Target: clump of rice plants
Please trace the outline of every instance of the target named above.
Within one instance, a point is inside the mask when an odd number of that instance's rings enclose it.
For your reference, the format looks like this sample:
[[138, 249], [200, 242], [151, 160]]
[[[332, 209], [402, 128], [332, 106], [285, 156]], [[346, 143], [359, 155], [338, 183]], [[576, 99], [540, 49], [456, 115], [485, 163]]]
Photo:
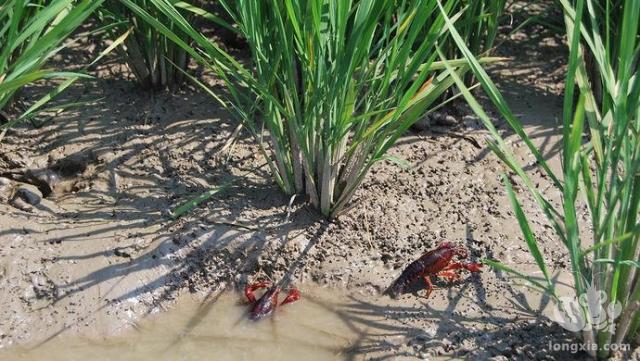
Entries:
[[[117, 24], [117, 26], [111, 26], [108, 30], [109, 37], [113, 38], [129, 30], [128, 35], [120, 49], [129, 68], [139, 83], [146, 89], [162, 89], [180, 83], [184, 77], [180, 69], [186, 70], [188, 60], [187, 53], [154, 29], [145, 22], [138, 19], [118, 0], [106, 0], [99, 14], [100, 21], [105, 24]], [[145, 0], [135, 1], [140, 7], [152, 9], [147, 6]], [[161, 19], [161, 13], [154, 12], [153, 16]]]
[[[640, 57], [640, 1], [628, 0], [615, 2], [586, 0], [561, 0], [570, 50], [564, 100], [562, 146], [562, 174], [554, 174], [514, 117], [496, 88], [455, 31], [451, 22], [446, 20], [456, 42], [470, 61], [474, 73], [493, 102], [521, 139], [529, 146], [543, 172], [548, 175], [562, 196], [561, 207], [556, 207], [536, 187], [512, 154], [482, 109], [458, 78], [455, 83], [494, 136], [489, 145], [531, 193], [544, 212], [569, 254], [576, 298], [581, 301], [571, 307], [560, 302], [535, 236], [529, 226], [529, 219], [522, 209], [509, 180], [505, 177], [508, 193], [528, 247], [544, 276], [544, 281], [538, 281], [496, 261], [486, 261], [491, 265], [525, 278], [535, 287], [553, 296], [560, 308], [575, 320], [582, 321], [578, 330], [593, 357], [606, 357], [613, 344], [618, 348], [625, 342], [638, 341], [640, 326], [640, 257], [638, 213], [640, 209], [640, 75], [637, 68]], [[578, 222], [577, 207], [585, 203], [590, 213], [591, 225], [585, 226]], [[587, 71], [586, 53], [594, 62], [595, 71]], [[600, 96], [594, 96], [594, 83], [602, 89]]]
[[39, 111], [54, 97], [83, 75], [69, 72], [59, 72], [52, 69], [44, 68], [46, 62], [65, 47], [64, 41], [103, 1], [50, 0], [6, 0], [0, 6], [0, 43], [0, 112], [10, 105], [16, 94], [24, 86], [45, 78], [59, 78], [65, 80], [48, 94], [36, 101], [27, 109], [12, 119], [0, 119], [0, 127], [5, 129], [25, 119], [32, 117]]
[[[99, 14], [100, 21], [105, 24], [109, 38], [115, 38], [126, 32], [127, 35], [123, 45], [120, 49], [129, 68], [143, 88], [155, 90], [160, 90], [178, 85], [184, 80], [184, 73], [187, 68], [189, 60], [188, 53], [181, 47], [161, 33], [156, 28], [140, 18], [119, 0], [106, 0]], [[191, 23], [198, 19], [205, 19], [212, 22], [217, 26], [223, 27], [232, 31], [236, 31], [220, 18], [192, 4], [174, 0], [169, 2], [178, 9], [185, 20]], [[189, 37], [169, 20], [163, 13], [153, 6], [149, 0], [134, 0], [134, 4], [147, 12], [155, 19], [163, 24], [167, 24], [169, 29], [185, 43], [189, 43]]]
[[[354, 193], [373, 164], [387, 157], [386, 152], [395, 142], [453, 83], [452, 73], [462, 76], [469, 68], [466, 60], [451, 60], [453, 70], [445, 69], [443, 63], [437, 60], [436, 45], [445, 41], [448, 35], [436, 0], [373, 1], [271, 1], [255, 0], [221, 1], [251, 50], [251, 67], [245, 67], [191, 27], [188, 21], [166, 0], [149, 0], [172, 22], [166, 27], [132, 0], [123, 0], [125, 5], [182, 46], [197, 59], [213, 69], [226, 85], [229, 95], [227, 101], [212, 93], [225, 106], [233, 110], [254, 135], [267, 159], [276, 182], [287, 195], [302, 194], [327, 217], [334, 217], [347, 208]], [[198, 49], [188, 47], [187, 42], [171, 31], [171, 27], [177, 27], [194, 41]], [[453, 12], [459, 1], [447, 1], [444, 7], [450, 16], [458, 18], [464, 13]]]

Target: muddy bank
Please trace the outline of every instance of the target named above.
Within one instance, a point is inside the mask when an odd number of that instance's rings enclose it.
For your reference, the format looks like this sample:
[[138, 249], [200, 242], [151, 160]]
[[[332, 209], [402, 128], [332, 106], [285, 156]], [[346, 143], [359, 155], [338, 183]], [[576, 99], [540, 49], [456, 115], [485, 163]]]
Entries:
[[[145, 319], [192, 297], [208, 302], [218, 294], [259, 279], [277, 279], [290, 273], [294, 284], [314, 291], [272, 323], [302, 322], [317, 299], [330, 295], [336, 304], [345, 305], [349, 343], [340, 349], [355, 359], [450, 356], [477, 359], [581, 359], [585, 355], [550, 352], [548, 340], [572, 342], [572, 335], [540, 314], [551, 305], [524, 286], [489, 268], [456, 284], [437, 283], [441, 288], [425, 301], [420, 285], [397, 301], [379, 295], [411, 260], [444, 241], [457, 241], [470, 249], [471, 259], [494, 258], [528, 272], [535, 272], [534, 262], [527, 251], [500, 180], [505, 168], [482, 143], [486, 134], [477, 120], [463, 106], [451, 122], [407, 133], [390, 152], [412, 164], [408, 170], [386, 161], [375, 165], [354, 198], [351, 210], [330, 224], [296, 198], [291, 202], [278, 190], [249, 135], [242, 131], [231, 145], [229, 141], [237, 124], [206, 95], [189, 85], [170, 94], [143, 93], [119, 66], [108, 63], [97, 70], [97, 79], [73, 86], [66, 98], [100, 98], [90, 106], [66, 112], [39, 129], [24, 125], [7, 133], [0, 149], [0, 318], [0, 347], [42, 345], [42, 351], [56, 346], [56, 336], [99, 339], [129, 331]], [[491, 69], [517, 115], [553, 165], [557, 166], [558, 117], [561, 111], [563, 40], [533, 24], [508, 38], [497, 54], [511, 58], [508, 63]], [[532, 226], [552, 267], [562, 270], [568, 263], [561, 244], [522, 188], [516, 187], [525, 209], [535, 217]], [[220, 184], [231, 186], [179, 220], [171, 219], [168, 210]], [[534, 161], [514, 137], [508, 138], [526, 165]], [[234, 304], [235, 293], [220, 303], [204, 303], [215, 308]], [[549, 188], [549, 181], [534, 173], [533, 178], [542, 189]], [[73, 53], [82, 60], [87, 49], [80, 45]]]

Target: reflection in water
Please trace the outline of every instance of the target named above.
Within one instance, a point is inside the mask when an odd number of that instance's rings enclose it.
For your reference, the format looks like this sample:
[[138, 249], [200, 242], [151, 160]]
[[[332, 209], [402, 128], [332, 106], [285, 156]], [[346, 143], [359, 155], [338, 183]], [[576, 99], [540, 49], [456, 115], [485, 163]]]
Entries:
[[35, 348], [12, 348], [0, 351], [0, 359], [7, 360], [220, 360], [339, 360], [347, 357], [344, 351], [357, 336], [355, 331], [340, 318], [340, 306], [331, 303], [327, 296], [317, 297], [303, 293], [302, 300], [279, 308], [276, 314], [258, 322], [248, 320], [248, 305], [242, 303], [239, 294], [225, 293], [212, 302], [202, 304], [190, 300], [181, 302], [179, 306], [168, 312], [150, 317], [125, 334], [101, 340], [91, 340], [61, 336]]

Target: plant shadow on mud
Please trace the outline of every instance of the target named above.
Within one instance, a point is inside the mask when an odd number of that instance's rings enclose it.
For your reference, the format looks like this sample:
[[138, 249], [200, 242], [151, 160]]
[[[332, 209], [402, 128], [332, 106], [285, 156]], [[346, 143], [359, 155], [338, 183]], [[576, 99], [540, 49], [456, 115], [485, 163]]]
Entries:
[[[496, 295], [488, 295], [479, 273], [472, 273], [468, 277], [452, 282], [434, 278], [435, 287], [429, 300], [424, 296], [426, 284], [421, 280], [407, 289], [403, 297], [412, 297], [419, 301], [409, 305], [405, 302], [392, 301], [385, 294], [368, 299], [349, 295], [349, 301], [337, 305], [313, 299], [309, 300], [337, 314], [340, 318], [357, 337], [344, 352], [347, 360], [391, 360], [400, 357], [433, 356], [439, 359], [459, 359], [482, 360], [501, 355], [511, 359], [530, 359], [550, 357], [566, 360], [589, 359], [587, 354], [573, 354], [550, 349], [550, 343], [577, 344], [575, 336], [541, 314], [550, 306], [551, 298], [544, 294], [538, 301], [532, 300], [512, 282], [504, 282], [500, 298], [507, 301], [501, 306], [495, 306], [488, 302], [488, 296], [495, 299]], [[483, 272], [493, 272], [498, 279], [507, 280], [506, 275], [497, 269], [485, 268]], [[446, 293], [445, 301], [432, 299], [436, 293]], [[467, 244], [474, 239], [473, 232], [467, 227]], [[557, 273], [553, 278], [553, 282], [561, 283]], [[486, 250], [488, 259], [492, 257], [491, 250]]]
[[[469, 297], [464, 295], [466, 288], [473, 287], [472, 283], [467, 282], [455, 293], [449, 292], [446, 307], [433, 307], [428, 300], [423, 298], [418, 305], [410, 306], [390, 304], [384, 300], [367, 301], [350, 295], [350, 301], [336, 306], [316, 300], [309, 300], [338, 314], [341, 319], [357, 336], [353, 343], [344, 351], [347, 360], [390, 360], [402, 357], [431, 356], [440, 359], [459, 359], [482, 360], [501, 355], [511, 359], [538, 359], [552, 356], [556, 359], [588, 359], [587, 355], [564, 353], [549, 349], [549, 343], [562, 343], [569, 344], [578, 342], [573, 335], [552, 322], [541, 319], [540, 312], [547, 306], [544, 298], [538, 306], [530, 305], [522, 293], [510, 287], [506, 296], [513, 307], [503, 308], [488, 307], [480, 298], [474, 301], [481, 305], [481, 312], [455, 312], [461, 301]], [[423, 327], [416, 326], [416, 320], [420, 320]]]
[[[160, 291], [149, 305], [143, 317], [151, 315], [159, 307], [166, 307], [165, 302], [174, 299], [178, 291], [187, 287], [191, 288], [190, 284], [194, 279], [207, 278], [197, 286], [209, 288], [202, 305], [185, 326], [180, 335], [170, 346], [177, 343], [200, 323], [211, 310], [220, 295], [230, 289], [236, 279], [237, 273], [253, 274], [258, 264], [258, 259], [263, 253], [266, 245], [264, 236], [250, 230], [233, 236], [224, 235], [224, 230], [217, 228], [206, 241], [190, 251], [177, 263], [159, 259], [155, 256], [166, 247], [169, 240], [162, 241], [142, 256], [132, 259], [128, 262], [105, 267], [76, 280], [65, 286], [67, 290], [62, 297], [52, 300], [54, 304], [85, 289], [98, 286], [105, 282], [126, 276], [141, 269], [163, 266], [172, 267], [170, 273], [161, 275], [156, 279], [142, 284], [138, 287], [108, 300], [105, 305], [97, 307], [78, 319], [75, 323], [66, 325], [35, 345], [34, 349], [41, 346], [98, 312], [113, 304], [117, 304], [129, 299]], [[316, 222], [316, 230], [311, 240], [297, 257], [290, 262], [282, 280], [283, 287], [290, 283], [293, 275], [298, 272], [301, 264], [318, 241], [326, 226], [326, 222]], [[288, 223], [277, 230], [285, 238], [303, 232], [311, 224], [295, 225]], [[214, 259], [213, 264], [223, 265], [228, 267], [214, 276], [207, 272], [217, 273], [211, 267], [211, 259], [224, 253], [218, 264]], [[239, 244], [234, 245], [233, 250], [229, 251], [225, 248], [242, 234], [251, 234]], [[261, 274], [269, 276], [269, 272], [263, 269]], [[110, 293], [115, 285], [105, 292]], [[180, 252], [179, 248], [169, 252]], [[231, 262], [235, 259], [241, 262]]]
[[[104, 305], [97, 307], [74, 323], [79, 324], [95, 313], [109, 306], [142, 296], [153, 294], [153, 299], [147, 306], [146, 316], [150, 314], [158, 307], [164, 307], [166, 302], [175, 298], [177, 292], [186, 287], [193, 288], [192, 282], [197, 284], [198, 290], [207, 287], [209, 291], [205, 301], [212, 301], [212, 295], [228, 288], [229, 282], [234, 283], [240, 273], [248, 275], [253, 273], [258, 265], [258, 259], [263, 253], [266, 245], [264, 236], [250, 231], [227, 233], [225, 227], [218, 227], [210, 234], [208, 239], [196, 247], [190, 247], [186, 254], [177, 262], [170, 260], [172, 254], [181, 252], [187, 244], [177, 246], [170, 239], [159, 241], [143, 255], [122, 263], [113, 264], [90, 273], [61, 287], [64, 295], [53, 300], [54, 304], [88, 288], [97, 287], [110, 281], [115, 281], [110, 288], [102, 291], [109, 295], [118, 285], [118, 280], [141, 270], [167, 266], [171, 271], [159, 275], [154, 279], [142, 283], [138, 286], [114, 297], [110, 297]], [[316, 242], [309, 242], [303, 253], [293, 262], [286, 274], [291, 275], [297, 270], [298, 264]], [[70, 323], [53, 334], [40, 344], [44, 344], [75, 325]], [[77, 257], [72, 256], [60, 259], [70, 260], [98, 256], [98, 254]], [[231, 249], [226, 248], [239, 238], [243, 239], [235, 243]], [[201, 316], [197, 316], [193, 321], [195, 326]], [[299, 228], [291, 232], [300, 232]], [[158, 254], [165, 254], [160, 258]]]
[[[510, 23], [503, 25], [495, 56], [506, 57], [506, 61], [489, 66], [488, 69], [512, 110], [547, 162], [557, 156], [561, 150], [561, 144], [558, 140], [561, 133], [562, 99], [564, 88], [564, 77], [568, 53], [562, 29], [554, 29], [542, 24], [556, 23], [562, 28], [563, 20], [560, 8], [550, 1], [532, 2], [525, 6], [520, 5], [510, 11]], [[536, 16], [541, 17], [542, 21], [531, 21], [509, 38], [505, 35], [527, 20], [532, 20]], [[498, 116], [500, 128], [511, 131], [502, 118]], [[486, 147], [476, 158], [481, 159], [491, 152]], [[535, 165], [528, 165], [524, 170], [531, 170]]]

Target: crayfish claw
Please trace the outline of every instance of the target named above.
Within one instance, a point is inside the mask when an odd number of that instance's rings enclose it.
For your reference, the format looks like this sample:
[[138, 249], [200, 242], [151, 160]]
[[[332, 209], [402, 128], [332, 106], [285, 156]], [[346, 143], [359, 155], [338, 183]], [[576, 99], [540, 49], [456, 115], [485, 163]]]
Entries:
[[464, 263], [463, 266], [465, 269], [471, 272], [480, 272], [483, 265], [484, 264], [478, 263]]
[[300, 292], [296, 289], [294, 288], [289, 291], [286, 297], [282, 302], [280, 305], [285, 305], [285, 304], [294, 302], [300, 299], [301, 297]]
[[246, 286], [244, 291], [245, 295], [245, 296], [250, 303], [254, 303], [256, 302], [256, 298], [254, 294], [254, 291], [261, 288], [267, 288], [270, 286], [270, 282], [266, 281], [261, 281]]

